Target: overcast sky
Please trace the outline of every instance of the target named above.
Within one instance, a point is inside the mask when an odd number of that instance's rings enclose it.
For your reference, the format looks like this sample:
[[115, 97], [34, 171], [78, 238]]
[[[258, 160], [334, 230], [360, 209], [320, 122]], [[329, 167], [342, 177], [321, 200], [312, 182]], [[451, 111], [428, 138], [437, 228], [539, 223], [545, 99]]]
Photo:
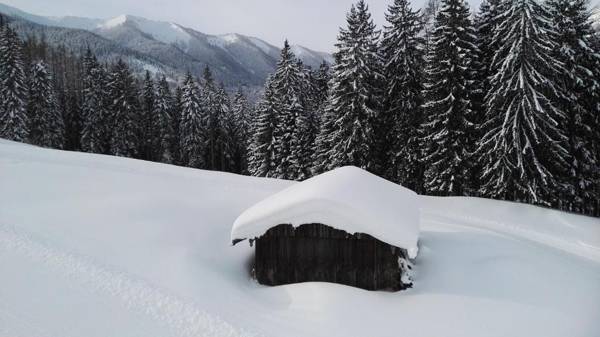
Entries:
[[[31, 13], [40, 15], [63, 16], [67, 15], [105, 18], [109, 18], [122, 14], [138, 15], [151, 19], [175, 22], [209, 34], [218, 34], [234, 32], [258, 37], [280, 47], [283, 40], [287, 38], [294, 44], [300, 44], [313, 49], [324, 51], [332, 51], [339, 27], [344, 23], [346, 13], [354, 1], [350, 0], [174, 0], [170, 1], [162, 0], [0, 0], [5, 3]], [[390, 0], [369, 0], [368, 3], [376, 23], [380, 26], [384, 21], [384, 13]], [[413, 0], [414, 7], [421, 7], [427, 0]], [[481, 0], [472, 0], [471, 5], [478, 6]]]

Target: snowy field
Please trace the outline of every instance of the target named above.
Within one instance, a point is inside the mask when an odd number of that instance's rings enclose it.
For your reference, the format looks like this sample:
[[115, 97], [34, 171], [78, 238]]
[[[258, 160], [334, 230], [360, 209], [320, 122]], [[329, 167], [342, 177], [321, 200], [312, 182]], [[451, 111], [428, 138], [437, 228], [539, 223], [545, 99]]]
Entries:
[[288, 182], [237, 176], [112, 157], [47, 150], [0, 140], [0, 337], [215, 336], [480, 336], [571, 336], [600, 337], [600, 220], [517, 204], [470, 198], [423, 198], [422, 225], [413, 289], [399, 293], [373, 292], [332, 284], [310, 283], [268, 288], [254, 283], [247, 274], [252, 251], [246, 242], [232, 247], [229, 240], [232, 223], [245, 208], [292, 183]]

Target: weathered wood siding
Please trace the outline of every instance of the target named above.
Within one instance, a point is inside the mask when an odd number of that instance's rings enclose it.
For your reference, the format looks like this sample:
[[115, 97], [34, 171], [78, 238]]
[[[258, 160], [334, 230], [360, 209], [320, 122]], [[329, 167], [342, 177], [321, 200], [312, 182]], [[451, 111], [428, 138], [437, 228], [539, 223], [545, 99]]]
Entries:
[[405, 255], [401, 249], [394, 247], [365, 234], [359, 234], [351, 235], [344, 231], [320, 224], [305, 224], [295, 229], [290, 225], [280, 225], [272, 228], [262, 236], [255, 240], [256, 247], [255, 263], [254, 268], [255, 276], [259, 283], [267, 285], [278, 285], [311, 281], [333, 282], [357, 287], [369, 290], [376, 290], [383, 289], [396, 291], [407, 287], [401, 281], [401, 271], [398, 265], [398, 258]]

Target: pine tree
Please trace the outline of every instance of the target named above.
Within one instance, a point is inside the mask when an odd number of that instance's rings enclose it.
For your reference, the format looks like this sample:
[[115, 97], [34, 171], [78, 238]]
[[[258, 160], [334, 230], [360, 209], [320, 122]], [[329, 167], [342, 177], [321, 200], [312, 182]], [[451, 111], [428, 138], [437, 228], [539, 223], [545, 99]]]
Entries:
[[232, 100], [231, 107], [231, 122], [229, 134], [232, 135], [234, 145], [233, 154], [233, 159], [236, 165], [234, 172], [242, 173], [244, 174], [248, 172], [248, 160], [247, 156], [250, 139], [250, 129], [252, 125], [253, 116], [251, 114], [251, 110], [248, 101], [241, 88], [239, 88]]
[[430, 50], [432, 36], [435, 29], [435, 19], [438, 13], [440, 8], [441, 0], [428, 0], [426, 4], [423, 8], [423, 12], [421, 17], [421, 21], [423, 25], [423, 36], [425, 43], [424, 47], [425, 55], [429, 54], [429, 48]]
[[320, 130], [322, 116], [328, 93], [328, 82], [330, 78], [329, 67], [327, 63], [323, 62], [318, 71], [313, 72], [310, 67], [303, 67], [301, 61], [299, 61], [302, 71], [302, 90], [306, 106], [305, 111], [306, 123], [304, 127], [303, 142], [300, 142], [301, 146], [301, 152], [299, 160], [301, 163], [299, 172], [303, 173], [301, 179], [310, 178], [313, 174], [314, 160], [316, 153], [316, 140]]
[[472, 68], [476, 54], [475, 35], [468, 8], [464, 0], [444, 0], [437, 15], [429, 52], [427, 56], [424, 111], [425, 119], [422, 128], [423, 163], [426, 168], [424, 186], [427, 192], [438, 195], [463, 195], [468, 180], [470, 155], [472, 147], [470, 133], [474, 131], [469, 118], [473, 113], [472, 106], [474, 74]]
[[50, 46], [47, 42], [43, 34], [42, 37], [33, 41], [28, 38], [25, 52], [30, 60], [44, 60], [48, 65], [49, 69], [53, 75], [53, 79], [52, 84], [54, 88], [57, 105], [64, 123], [64, 132], [65, 138], [64, 149], [72, 151], [79, 151], [82, 149], [81, 145], [82, 125], [82, 96], [84, 72], [83, 59], [71, 51], [62, 46], [56, 47]]
[[180, 135], [182, 160], [182, 164], [189, 167], [200, 168], [205, 168], [205, 158], [206, 144], [204, 123], [206, 112], [202, 106], [200, 94], [198, 87], [191, 74], [188, 73], [182, 88], [180, 129]]
[[558, 207], [565, 210], [581, 212], [591, 214], [599, 197], [597, 187], [600, 169], [600, 154], [594, 150], [593, 141], [595, 131], [600, 125], [595, 124], [595, 120], [600, 113], [599, 107], [600, 97], [599, 64], [600, 56], [593, 48], [593, 40], [594, 32], [591, 26], [586, 0], [567, 1], [563, 0], [550, 0], [549, 4], [552, 26], [557, 33], [555, 40], [558, 46], [555, 50], [557, 59], [563, 63], [563, 72], [558, 80], [563, 83], [565, 94], [558, 106], [561, 111], [565, 113], [566, 117], [565, 123], [562, 128], [568, 139], [568, 149], [571, 156], [570, 165], [566, 175], [562, 180], [565, 185], [565, 189], [561, 195]]
[[[477, 75], [482, 85], [484, 95], [490, 90], [490, 79], [499, 69], [492, 69], [494, 57], [499, 50], [499, 39], [494, 39], [494, 35], [497, 31], [498, 26], [505, 18], [507, 5], [510, 3], [506, 0], [484, 0], [481, 4], [478, 12], [475, 18], [474, 23], [477, 35], [477, 44], [479, 53], [481, 68], [475, 69], [478, 73]], [[498, 57], [504, 57], [499, 55]]]
[[155, 103], [156, 97], [154, 82], [148, 70], [145, 74], [142, 86], [141, 95], [141, 109], [139, 109], [138, 124], [138, 152], [141, 158], [147, 160], [160, 160], [159, 155], [157, 151], [160, 147], [160, 136], [155, 128], [158, 122], [155, 114], [156, 110]]
[[474, 130], [469, 133], [470, 137], [469, 144], [475, 145], [468, 150], [472, 153], [472, 159], [469, 160], [470, 174], [468, 178], [469, 183], [465, 186], [465, 195], [479, 196], [479, 192], [481, 184], [481, 173], [483, 169], [482, 164], [476, 152], [479, 146], [478, 144], [486, 131], [480, 126], [484, 123], [486, 118], [485, 113], [484, 98], [490, 89], [490, 77], [497, 72], [497, 69], [492, 69], [493, 59], [499, 52], [498, 42], [493, 39], [496, 29], [503, 18], [508, 1], [506, 0], [484, 0], [481, 4], [479, 10], [474, 19], [474, 24], [477, 36], [476, 43], [478, 52], [471, 68], [474, 72], [476, 86], [471, 100], [472, 114], [470, 121], [474, 126]]
[[205, 67], [203, 75], [203, 84], [201, 96], [202, 100], [202, 104], [206, 112], [203, 123], [206, 134], [206, 154], [205, 158], [206, 168], [212, 170], [221, 170], [221, 157], [223, 149], [223, 129], [221, 123], [223, 111], [222, 101], [219, 96], [218, 89], [215, 84], [212, 73], [208, 67]]
[[311, 174], [313, 175], [322, 173], [328, 170], [325, 164], [329, 162], [328, 157], [328, 153], [332, 147], [330, 142], [335, 116], [329, 112], [328, 106], [329, 84], [331, 80], [331, 69], [328, 63], [324, 61], [320, 66], [319, 70], [313, 75], [314, 83], [313, 82], [315, 109], [313, 116], [315, 126], [314, 149], [311, 160], [312, 160]]
[[[595, 117], [591, 123], [593, 131], [591, 145], [592, 152], [596, 154], [596, 158], [600, 161], [600, 113], [596, 113]], [[592, 214], [593, 216], [600, 217], [600, 198], [597, 198], [595, 202], [592, 205], [593, 209]], [[593, 48], [597, 54], [600, 54], [600, 37], [597, 35], [595, 35], [592, 42]], [[595, 191], [596, 195], [600, 195], [600, 170], [597, 170], [596, 175], [596, 186]], [[600, 61], [597, 61], [594, 68], [596, 74], [596, 78], [600, 78], [600, 74], [597, 73], [600, 72]], [[600, 103], [598, 100], [595, 105], [596, 109], [600, 111]], [[600, 163], [597, 164], [600, 166]]]
[[171, 152], [173, 155], [173, 163], [179, 165], [183, 164], [182, 161], [182, 157], [181, 146], [182, 142], [180, 137], [181, 135], [180, 129], [182, 112], [183, 110], [183, 92], [182, 87], [178, 86], [175, 91], [171, 112], [171, 118], [173, 134], [172, 147]]
[[29, 83], [28, 87], [29, 91], [27, 109], [29, 125], [29, 142], [35, 145], [52, 148], [62, 149], [64, 144], [64, 124], [61, 112], [59, 111], [55, 93], [52, 83], [52, 77], [45, 62], [39, 61], [32, 65], [29, 77]]
[[329, 82], [331, 78], [331, 70], [329, 64], [324, 60], [319, 67], [319, 69], [313, 73], [312, 77], [313, 81], [314, 95], [314, 100], [318, 111], [322, 111], [328, 96], [329, 86]]
[[117, 63], [113, 66], [108, 84], [110, 98], [112, 101], [107, 119], [108, 121], [107, 126], [110, 131], [110, 154], [118, 156], [129, 157], [133, 157], [137, 155], [137, 127], [136, 122], [139, 115], [139, 103], [137, 99], [137, 93], [133, 77], [126, 63], [119, 59]]
[[232, 113], [230, 98], [226, 91], [223, 82], [219, 86], [216, 90], [217, 103], [218, 109], [218, 124], [220, 131], [218, 141], [218, 165], [220, 171], [231, 172], [237, 173], [236, 169], [235, 154], [237, 144], [236, 143], [236, 122]]
[[278, 110], [280, 105], [274, 93], [274, 82], [270, 75], [265, 84], [265, 91], [257, 106], [252, 123], [250, 139], [250, 144], [248, 150], [249, 171], [252, 175], [262, 177], [274, 177], [276, 164], [273, 159], [274, 145], [274, 132], [277, 121]]
[[109, 153], [108, 142], [109, 138], [108, 119], [108, 93], [106, 88], [108, 79], [105, 69], [98, 63], [96, 56], [92, 54], [91, 50], [88, 48], [83, 60], [84, 72], [83, 83], [82, 114], [82, 123], [81, 146], [83, 151], [95, 153]]
[[303, 157], [301, 152], [306, 144], [305, 134], [307, 125], [306, 112], [305, 86], [303, 68], [295, 57], [287, 40], [286, 39], [273, 79], [274, 94], [279, 104], [275, 127], [273, 131], [274, 145], [273, 159], [276, 166], [275, 171], [275, 177], [283, 179], [304, 179], [309, 169], [304, 160], [311, 160]]
[[482, 126], [485, 131], [480, 152], [484, 166], [481, 193], [490, 197], [546, 204], [550, 203], [559, 190], [559, 177], [567, 166], [568, 154], [566, 147], [566, 138], [559, 128], [565, 116], [558, 108], [555, 102], [561, 95], [561, 89], [555, 81], [556, 75], [561, 73], [562, 65], [551, 53], [558, 47], [552, 41], [555, 35], [550, 26], [550, 22], [546, 9], [535, 0], [517, 0], [511, 2], [503, 16], [503, 20], [496, 29], [494, 40], [500, 47], [493, 61], [492, 69], [499, 69], [490, 80], [491, 91], [486, 95], [486, 121]]
[[71, 89], [65, 94], [66, 98], [66, 103], [62, 112], [63, 114], [62, 120], [63, 119], [65, 126], [65, 144], [64, 149], [71, 151], [81, 151], [81, 137], [82, 131], [81, 110], [81, 92], [76, 89]]
[[[376, 170], [375, 163], [376, 150], [375, 133], [376, 122], [380, 115], [380, 106], [379, 101], [381, 93], [380, 85], [382, 80], [380, 58], [378, 52], [378, 40], [379, 34], [372, 20], [366, 4], [362, 0], [353, 5], [347, 17], [347, 27], [341, 29], [338, 38], [336, 58], [328, 103], [328, 114], [333, 122], [332, 130], [323, 127], [320, 132], [331, 132], [331, 136], [325, 135], [319, 135], [321, 147], [324, 139], [332, 137], [325, 142], [333, 147], [327, 151], [326, 162], [321, 163], [321, 167], [333, 168], [346, 165], [352, 165], [365, 169]], [[320, 149], [320, 154], [325, 151]]]
[[335, 124], [337, 116], [332, 106], [329, 103], [329, 98], [322, 107], [321, 110], [320, 122], [318, 132], [315, 139], [315, 150], [313, 154], [313, 159], [312, 174], [315, 175], [326, 172], [335, 168], [331, 159], [331, 153], [333, 146], [333, 137]]
[[388, 166], [386, 172], [388, 178], [418, 192], [422, 192], [423, 178], [423, 169], [420, 161], [421, 155], [419, 128], [422, 122], [422, 115], [421, 106], [423, 102], [423, 67], [424, 57], [422, 48], [425, 42], [420, 33], [422, 28], [420, 13], [412, 10], [408, 0], [395, 0], [393, 4], [389, 6], [389, 13], [385, 13], [389, 25], [385, 29], [381, 45], [384, 63], [385, 85], [385, 124], [389, 127], [386, 131], [387, 157]]
[[0, 138], [23, 142], [27, 140], [28, 136], [28, 123], [26, 111], [26, 100], [27, 96], [26, 81], [21, 51], [21, 43], [15, 32], [8, 26], [0, 26]]
[[172, 117], [173, 104], [174, 104], [168, 84], [164, 74], [158, 83], [154, 104], [153, 121], [153, 128], [156, 138], [154, 150], [156, 154], [155, 160], [165, 163], [174, 163], [174, 147], [173, 143], [176, 139], [174, 134]]

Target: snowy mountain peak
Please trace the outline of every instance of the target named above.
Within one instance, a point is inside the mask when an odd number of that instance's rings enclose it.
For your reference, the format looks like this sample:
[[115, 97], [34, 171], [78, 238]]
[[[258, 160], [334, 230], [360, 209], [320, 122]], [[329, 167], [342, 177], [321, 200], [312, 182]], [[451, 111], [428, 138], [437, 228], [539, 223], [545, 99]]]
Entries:
[[108, 29], [113, 28], [119, 26], [123, 24], [127, 21], [128, 17], [128, 16], [123, 14], [105, 21], [97, 26], [97, 28], [102, 29]]
[[230, 34], [221, 35], [221, 38], [226, 41], [230, 43], [234, 43], [238, 41], [240, 39], [239, 35], [234, 33], [230, 33]]
[[96, 27], [98, 28], [96, 29], [105, 31], [120, 27], [125, 24], [131, 25], [142, 32], [151, 36], [158, 41], [168, 44], [177, 43], [188, 43], [191, 38], [190, 34], [184, 28], [177, 24], [172, 22], [158, 21], [130, 15], [121, 15], [105, 21]]

